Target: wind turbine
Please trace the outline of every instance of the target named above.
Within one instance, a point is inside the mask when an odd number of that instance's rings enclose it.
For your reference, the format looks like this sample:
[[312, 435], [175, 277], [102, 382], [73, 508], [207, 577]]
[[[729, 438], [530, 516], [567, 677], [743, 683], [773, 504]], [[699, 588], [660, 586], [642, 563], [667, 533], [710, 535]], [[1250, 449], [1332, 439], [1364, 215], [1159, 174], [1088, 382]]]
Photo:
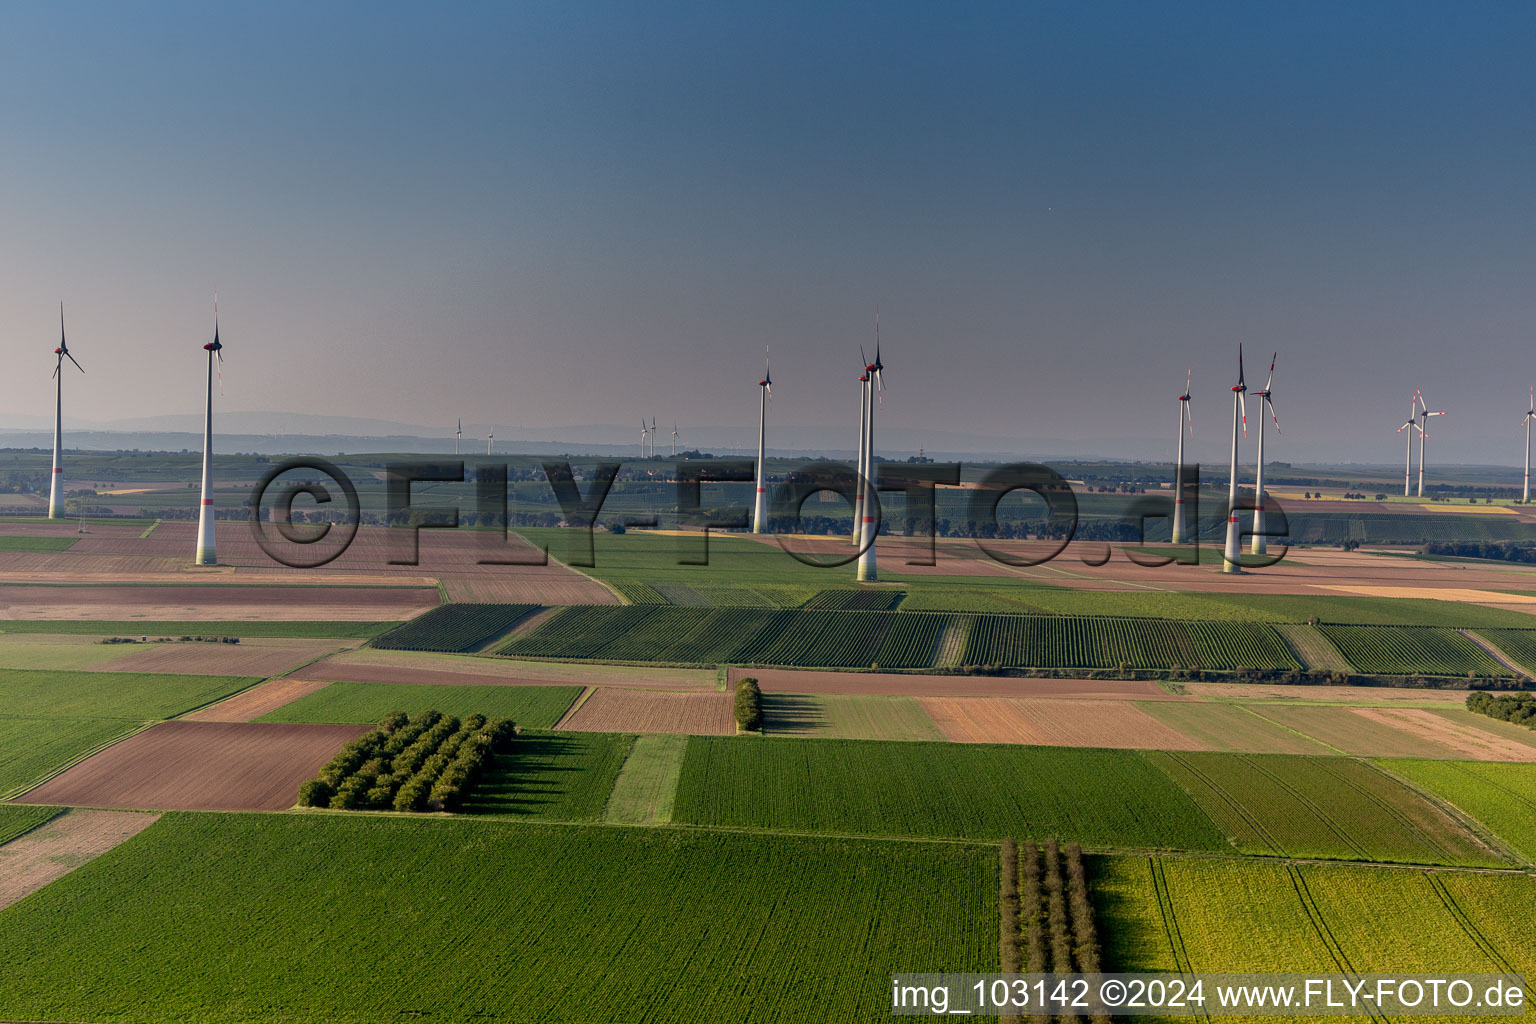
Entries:
[[671, 435], [672, 443], [672, 458], [676, 458], [679, 435], [676, 422], [674, 422], [674, 428]]
[[648, 429], [643, 417], [642, 422], [640, 446], [640, 459], [644, 460], [646, 456], [646, 442], [648, 434]]
[[1192, 417], [1189, 409], [1191, 370], [1187, 370], [1185, 390], [1178, 398], [1180, 406], [1177, 452], [1174, 487], [1174, 509], [1172, 523], [1172, 544], [1180, 544], [1185, 542], [1186, 524], [1183, 491], [1184, 442], [1186, 429], [1192, 434]]
[[856, 453], [856, 469], [857, 483], [853, 509], [852, 539], [855, 546], [859, 546], [862, 540], [862, 514], [864, 495], [863, 483], [867, 469], [865, 461], [866, 426], [866, 408], [870, 377], [867, 365], [868, 361], [861, 344], [860, 349], [860, 364], [865, 368], [859, 378], [860, 384], [859, 411], [859, 428], [858, 445]]
[[650, 457], [655, 458], [655, 438], [657, 434], [657, 429], [655, 417], [653, 415], [652, 419], [650, 435]]
[[1231, 389], [1234, 395], [1227, 531], [1225, 541], [1223, 571], [1227, 573], [1241, 573], [1240, 528], [1236, 506], [1238, 495], [1239, 448], [1238, 443], [1239, 428], [1246, 439], [1246, 386], [1244, 377], [1242, 347], [1240, 343], [1239, 356], [1239, 380]]
[[494, 432], [493, 429], [487, 433], [487, 455], [491, 455], [492, 451], [494, 436]]
[[1416, 391], [1415, 396], [1420, 406], [1419, 421], [1419, 460], [1417, 497], [1424, 496], [1425, 444], [1427, 437], [1427, 418], [1433, 416], [1442, 416], [1447, 413], [1443, 411], [1430, 412], [1421, 391]]
[[1524, 482], [1522, 504], [1529, 504], [1530, 500], [1531, 431], [1531, 421], [1536, 418], [1536, 387], [1532, 387], [1531, 392], [1531, 399], [1529, 410], [1523, 418], [1526, 436], [1525, 443]]
[[1258, 447], [1253, 524], [1253, 532], [1250, 549], [1252, 554], [1261, 555], [1266, 554], [1266, 538], [1264, 534], [1265, 493], [1263, 480], [1264, 468], [1264, 416], [1266, 408], [1274, 424], [1278, 436], [1280, 432], [1277, 415], [1272, 403], [1271, 388], [1277, 355], [1275, 352], [1264, 389], [1254, 393], [1260, 398], [1258, 433]]
[[63, 518], [63, 501], [61, 451], [62, 363], [66, 357], [83, 373], [83, 368], [68, 350], [65, 338], [63, 304], [61, 300], [60, 311], [61, 338], [59, 347], [55, 349], [56, 365], [53, 375], [56, 385], [56, 401], [54, 427], [52, 471], [50, 477], [49, 519]]
[[1411, 493], [1413, 430], [1422, 430], [1416, 421], [1419, 398], [1417, 391], [1411, 399], [1411, 409], [1409, 419], [1397, 429], [1396, 433], [1401, 433], [1406, 430], [1410, 431], [1406, 438], [1405, 453], [1404, 496], [1408, 497]]
[[756, 490], [752, 533], [763, 534], [766, 520], [765, 434], [766, 406], [771, 400], [771, 368], [768, 357], [768, 351], [765, 345], [765, 377], [759, 382], [760, 392], [760, 415], [756, 470]]
[[856, 578], [859, 582], [878, 580], [875, 548], [878, 532], [872, 512], [877, 498], [874, 478], [873, 447], [873, 423], [877, 394], [883, 397], [883, 367], [878, 338], [878, 313], [876, 319], [876, 354], [874, 362], [866, 367], [868, 379], [866, 391], [867, 426], [864, 432], [865, 439], [864, 458], [865, 469], [862, 486], [864, 492], [862, 541], [863, 545], [858, 561]]
[[203, 346], [207, 353], [207, 380], [200, 512], [196, 546], [195, 565], [212, 565], [217, 563], [214, 520], [214, 500], [212, 494], [211, 471], [212, 421], [214, 381], [216, 362], [221, 384], [222, 350], [218, 322], [217, 299], [215, 294], [214, 308], [215, 316], [215, 336], [211, 342]]
[[460, 419], [457, 424], [456, 434], [455, 451], [456, 455], [460, 454], [460, 444], [462, 440], [463, 433], [462, 428], [462, 420]]

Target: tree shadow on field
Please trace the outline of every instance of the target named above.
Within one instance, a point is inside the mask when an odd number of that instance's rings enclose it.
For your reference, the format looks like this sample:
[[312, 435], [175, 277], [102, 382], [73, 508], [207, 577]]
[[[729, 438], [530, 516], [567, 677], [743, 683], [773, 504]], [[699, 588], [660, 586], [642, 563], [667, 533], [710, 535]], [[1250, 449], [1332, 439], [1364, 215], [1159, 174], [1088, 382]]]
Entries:
[[807, 695], [776, 693], [763, 693], [762, 699], [764, 735], [806, 736], [820, 734], [828, 727], [821, 703], [815, 698]]
[[524, 733], [515, 739], [512, 752], [497, 755], [493, 766], [482, 776], [461, 807], [463, 812], [523, 815], [535, 815], [562, 801], [585, 766], [586, 744], [581, 740], [558, 734]]

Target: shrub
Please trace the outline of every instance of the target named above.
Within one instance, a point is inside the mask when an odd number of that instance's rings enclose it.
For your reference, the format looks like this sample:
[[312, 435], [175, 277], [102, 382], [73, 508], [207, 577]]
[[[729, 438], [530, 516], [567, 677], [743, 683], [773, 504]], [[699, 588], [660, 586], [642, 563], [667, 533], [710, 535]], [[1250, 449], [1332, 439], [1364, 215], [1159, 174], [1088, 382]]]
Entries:
[[331, 798], [334, 794], [334, 788], [322, 778], [316, 778], [307, 781], [301, 785], [299, 792], [299, 804], [303, 806], [316, 807], [328, 807]]
[[736, 689], [734, 711], [737, 724], [742, 731], [756, 732], [761, 730], [763, 717], [761, 692], [756, 679], [751, 676], [738, 681]]

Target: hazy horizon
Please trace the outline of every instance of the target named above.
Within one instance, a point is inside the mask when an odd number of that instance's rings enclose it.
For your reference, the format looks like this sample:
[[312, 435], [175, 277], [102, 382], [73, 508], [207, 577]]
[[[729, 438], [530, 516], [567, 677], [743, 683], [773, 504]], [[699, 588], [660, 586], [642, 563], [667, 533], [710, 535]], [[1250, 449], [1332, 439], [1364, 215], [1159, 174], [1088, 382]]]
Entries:
[[65, 424], [197, 413], [216, 286], [227, 358], [219, 408], [563, 429], [649, 417], [728, 430], [752, 430], [764, 345], [774, 352], [773, 430], [788, 424], [853, 432], [858, 345], [871, 346], [878, 307], [889, 379], [875, 440], [946, 433], [1015, 439], [1020, 450], [1139, 437], [1172, 455], [1175, 397], [1194, 366], [1195, 459], [1223, 463], [1238, 341], [1255, 389], [1279, 349], [1275, 394], [1284, 432], [1267, 450], [1274, 460], [1391, 463], [1402, 457], [1401, 401], [1420, 387], [1439, 410], [1429, 460], [1515, 465], [1533, 358], [1529, 105], [1536, 83], [1526, 50], [1536, 11], [1405, 4], [1151, 7], [1129, 4], [700, 8], [677, 5], [273, 6], [256, 9], [8, 6], [0, 17], [0, 113], [10, 214], [0, 262], [0, 344], [10, 371], [9, 414], [48, 418], [59, 299], [65, 300], [72, 348], [88, 372], [67, 376]]

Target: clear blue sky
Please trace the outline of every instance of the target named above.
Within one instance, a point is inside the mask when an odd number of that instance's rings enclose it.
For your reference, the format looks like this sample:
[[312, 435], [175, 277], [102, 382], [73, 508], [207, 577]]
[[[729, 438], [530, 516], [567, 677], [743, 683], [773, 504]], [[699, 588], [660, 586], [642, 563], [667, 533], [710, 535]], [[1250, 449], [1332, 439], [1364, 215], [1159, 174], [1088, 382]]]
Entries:
[[1536, 160], [1536, 7], [1495, 3], [942, 4], [471, 4], [0, 4], [0, 345], [11, 412], [46, 415], [57, 299], [69, 304], [72, 343], [90, 375], [71, 386], [72, 412], [95, 419], [197, 411], [201, 349], [218, 285], [228, 352], [224, 408], [532, 425], [628, 422], [646, 413], [694, 424], [752, 422], [762, 346], [774, 346], [777, 418], [850, 427], [858, 351], [879, 305], [892, 385], [882, 423], [1018, 437], [1117, 437], [1145, 429], [1170, 435], [1185, 366], [1195, 365], [1197, 455], [1217, 463], [1236, 341], [1261, 361], [1281, 349], [1276, 395], [1286, 433], [1275, 457], [1397, 458], [1396, 428], [1414, 386], [1452, 413], [1438, 433], [1459, 457], [1512, 463], [1526, 389], [1536, 372]]

